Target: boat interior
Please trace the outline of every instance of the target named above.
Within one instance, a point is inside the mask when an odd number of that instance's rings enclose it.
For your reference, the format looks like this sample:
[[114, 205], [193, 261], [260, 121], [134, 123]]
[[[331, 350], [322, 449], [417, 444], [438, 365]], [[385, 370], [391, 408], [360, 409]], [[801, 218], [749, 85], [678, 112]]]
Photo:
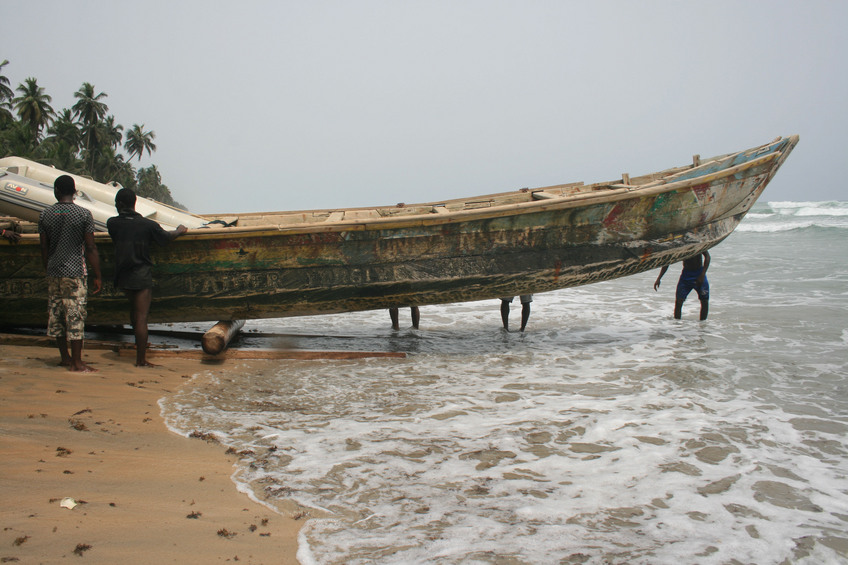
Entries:
[[295, 226], [305, 224], [334, 224], [340, 222], [364, 222], [375, 220], [446, 214], [534, 202], [595, 195], [609, 191], [641, 189], [665, 184], [679, 174], [712, 164], [727, 156], [716, 157], [704, 162], [696, 154], [693, 158], [693, 164], [643, 176], [631, 177], [627, 174], [614, 181], [596, 183], [588, 185], [578, 182], [535, 188], [523, 188], [513, 191], [480, 196], [417, 204], [399, 203], [392, 206], [315, 210], [209, 215], [201, 215], [206, 219], [222, 226], [248, 228], [267, 226]]
[[[261, 227], [283, 228], [305, 225], [367, 222], [377, 220], [405, 219], [414, 216], [450, 215], [463, 212], [542, 201], [588, 197], [614, 191], [629, 191], [662, 185], [673, 181], [676, 176], [709, 166], [733, 154], [726, 154], [703, 161], [696, 154], [691, 164], [633, 178], [626, 173], [614, 181], [596, 183], [587, 185], [581, 182], [570, 183], [536, 188], [522, 188], [518, 190], [488, 195], [417, 204], [400, 203], [388, 206], [338, 209], [199, 215], [210, 224], [208, 228], [240, 228], [255, 229]], [[11, 217], [0, 216], [0, 227], [16, 229], [20, 233], [37, 233], [37, 225]]]

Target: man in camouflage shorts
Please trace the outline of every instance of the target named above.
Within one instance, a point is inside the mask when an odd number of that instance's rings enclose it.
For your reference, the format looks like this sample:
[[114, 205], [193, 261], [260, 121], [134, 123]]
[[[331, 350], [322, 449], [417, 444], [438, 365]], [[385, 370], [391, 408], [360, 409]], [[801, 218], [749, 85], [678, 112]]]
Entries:
[[56, 277], [48, 277], [48, 320], [47, 335], [51, 337], [66, 336], [67, 341], [80, 341], [84, 339], [84, 327], [87, 314], [87, 290], [84, 278]]
[[[93, 239], [94, 224], [91, 212], [77, 205], [72, 201], [76, 191], [73, 178], [63, 174], [54, 181], [54, 194], [58, 202], [41, 212], [38, 224], [43, 264], [47, 272], [48, 294], [48, 336], [55, 337], [61, 357], [61, 365], [66, 366], [72, 371], [96, 371], [81, 360], [87, 300], [87, 278], [86, 259], [90, 265], [93, 273], [93, 293], [99, 292], [101, 287], [101, 277], [98, 252]], [[72, 350], [68, 354], [68, 341]]]

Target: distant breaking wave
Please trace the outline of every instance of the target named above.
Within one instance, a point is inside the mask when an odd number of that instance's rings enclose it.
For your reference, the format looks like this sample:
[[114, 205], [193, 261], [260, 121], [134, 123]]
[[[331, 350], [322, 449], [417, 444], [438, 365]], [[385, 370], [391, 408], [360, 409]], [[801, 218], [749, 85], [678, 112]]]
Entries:
[[813, 228], [825, 228], [848, 229], [848, 202], [840, 201], [776, 201], [765, 203], [757, 203], [738, 226], [737, 231], [770, 233]]

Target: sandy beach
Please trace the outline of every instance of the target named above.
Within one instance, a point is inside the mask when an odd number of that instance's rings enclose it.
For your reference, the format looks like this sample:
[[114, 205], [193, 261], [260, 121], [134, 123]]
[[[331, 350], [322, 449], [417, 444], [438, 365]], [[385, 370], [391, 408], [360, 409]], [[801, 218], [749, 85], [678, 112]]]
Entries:
[[228, 365], [207, 366], [197, 360], [174, 358], [151, 359], [162, 366], [137, 369], [132, 356], [120, 356], [109, 350], [85, 350], [83, 359], [99, 372], [76, 374], [58, 366], [59, 356], [54, 347], [10, 345], [0, 339], [0, 490], [3, 495], [0, 511], [0, 563], [55, 563], [80, 556], [87, 563], [206, 563], [235, 562], [255, 564], [296, 564], [297, 532], [303, 521], [273, 512], [239, 492], [230, 478], [237, 456], [218, 443], [180, 437], [167, 429], [160, 415], [158, 399], [185, 384], [195, 373], [228, 370]]

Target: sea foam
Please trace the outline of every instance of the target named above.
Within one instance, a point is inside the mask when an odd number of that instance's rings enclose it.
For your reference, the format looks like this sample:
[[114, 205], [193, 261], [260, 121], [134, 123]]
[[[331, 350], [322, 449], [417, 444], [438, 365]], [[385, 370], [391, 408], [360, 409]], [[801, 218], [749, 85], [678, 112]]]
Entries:
[[[163, 413], [172, 429], [211, 431], [245, 454], [234, 479], [260, 499], [281, 509], [293, 500], [313, 516], [300, 533], [300, 563], [613, 563], [844, 562], [848, 508], [848, 355], [848, 301], [843, 229], [738, 233], [710, 251], [711, 312], [707, 322], [697, 322], [698, 300], [687, 300], [681, 321], [672, 320], [675, 266], [658, 292], [652, 290], [656, 272], [536, 296], [526, 333], [502, 331], [498, 301], [421, 307], [421, 330], [391, 331], [386, 311], [256, 322], [264, 331], [289, 332], [289, 343], [299, 347], [401, 350], [409, 353], [406, 359], [286, 362], [277, 369], [234, 376], [206, 375], [162, 402]], [[745, 220], [792, 223], [796, 215], [757, 210]]]

